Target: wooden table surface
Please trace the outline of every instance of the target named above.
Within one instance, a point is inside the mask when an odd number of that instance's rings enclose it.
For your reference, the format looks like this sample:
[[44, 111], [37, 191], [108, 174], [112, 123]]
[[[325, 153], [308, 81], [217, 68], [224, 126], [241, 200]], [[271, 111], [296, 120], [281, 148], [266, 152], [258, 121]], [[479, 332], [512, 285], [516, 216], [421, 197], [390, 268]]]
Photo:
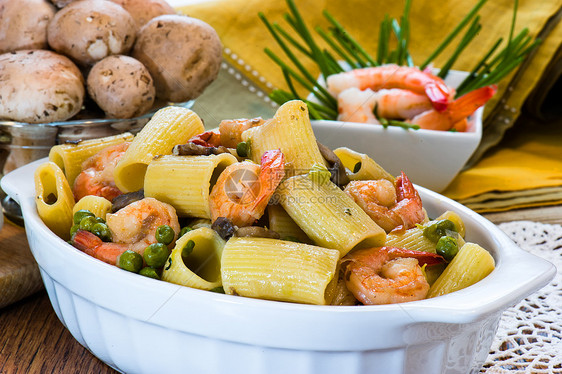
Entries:
[[[45, 291], [41, 289], [40, 291], [28, 291], [33, 294], [0, 310], [0, 373], [6, 374], [12, 373], [116, 373], [116, 371], [107, 366], [79, 344], [63, 326], [55, 315]], [[544, 223], [557, 224], [562, 224], [562, 206], [528, 209], [503, 213], [484, 215], [494, 223], [520, 220], [530, 220]], [[0, 248], [7, 245], [17, 247], [23, 259], [31, 257], [23, 228], [8, 222], [0, 232]]]

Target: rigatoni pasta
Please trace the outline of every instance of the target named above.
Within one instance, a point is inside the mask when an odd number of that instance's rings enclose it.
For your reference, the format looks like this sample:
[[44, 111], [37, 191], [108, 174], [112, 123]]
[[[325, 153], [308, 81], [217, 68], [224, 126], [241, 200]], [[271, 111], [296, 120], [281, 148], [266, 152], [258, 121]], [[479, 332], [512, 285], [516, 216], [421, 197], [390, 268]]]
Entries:
[[269, 205], [267, 209], [268, 215], [269, 229], [279, 234], [282, 239], [295, 239], [303, 243], [312, 243], [306, 234], [290, 216], [281, 205]]
[[347, 168], [350, 172], [348, 176], [350, 180], [370, 180], [385, 179], [394, 182], [395, 178], [371, 158], [368, 155], [357, 152], [345, 147], [340, 147], [333, 151], [341, 161], [345, 168]]
[[73, 214], [80, 210], [87, 210], [94, 214], [94, 216], [101, 218], [105, 220], [107, 213], [111, 213], [112, 207], [112, 202], [103, 197], [91, 195], [89, 195], [80, 199], [74, 206], [73, 210]]
[[175, 246], [164, 267], [162, 275], [162, 280], [189, 287], [206, 290], [212, 290], [222, 285], [220, 267], [220, 263], [225, 242], [213, 229], [202, 227], [195, 230], [190, 231], [178, 239]]
[[329, 180], [322, 182], [313, 180], [309, 175], [299, 175], [287, 179], [279, 186], [277, 194], [281, 205], [290, 216], [316, 245], [338, 250], [342, 256], [354, 248], [376, 247], [384, 245], [386, 234], [350, 197]]
[[[368, 156], [345, 148], [335, 149], [336, 156], [317, 143], [312, 132], [305, 103], [297, 100], [282, 105], [272, 120], [230, 120], [231, 125], [204, 134], [201, 121], [195, 113], [182, 108], [166, 108], [158, 112], [145, 128], [135, 138], [111, 174], [112, 167], [91, 168], [83, 160], [115, 142], [125, 142], [129, 135], [56, 148], [51, 157], [68, 169], [66, 177], [56, 163], [50, 162], [38, 168], [36, 178], [37, 208], [46, 224], [62, 238], [73, 232], [71, 243], [84, 252], [129, 271], [189, 287], [254, 298], [324, 305], [380, 304], [420, 300], [458, 290], [484, 278], [494, 267], [493, 257], [481, 247], [464, 241], [466, 227], [457, 213], [448, 210], [430, 222], [416, 187], [403, 172], [395, 178]], [[89, 195], [74, 203], [68, 180], [83, 168], [89, 168], [83, 175], [107, 171], [83, 182], [88, 186], [115, 181], [122, 192], [136, 191], [111, 200]], [[237, 146], [235, 150], [219, 143], [223, 136]], [[177, 143], [188, 143], [175, 155], [170, 154]], [[102, 194], [97, 188], [86, 188], [86, 194]], [[328, 169], [319, 147], [333, 169]], [[239, 144], [240, 134], [247, 144]], [[98, 158], [109, 163], [101, 153]]]
[[82, 170], [81, 166], [83, 162], [106, 147], [134, 140], [131, 132], [102, 138], [81, 141], [78, 143], [68, 143], [57, 145], [51, 148], [48, 159], [58, 165], [63, 171], [69, 184], [72, 186], [76, 178]]
[[[145, 196], [153, 197], [161, 201], [171, 204], [176, 208], [178, 215], [210, 219], [209, 196], [212, 186], [216, 181], [220, 173], [228, 166], [237, 161], [235, 157], [227, 152], [218, 155], [202, 156], [176, 156], [168, 155], [156, 158], [149, 163], [144, 180], [144, 190]], [[173, 170], [173, 176], [169, 175]]]
[[267, 121], [263, 125], [251, 128], [242, 133], [242, 139], [251, 143], [251, 158], [254, 162], [259, 163], [262, 155], [268, 150], [279, 149], [283, 152], [287, 165], [294, 173], [299, 174], [306, 173], [315, 164], [326, 164], [318, 148], [310, 122], [307, 106], [302, 101], [294, 100], [285, 103], [278, 109], [273, 119]]
[[460, 290], [474, 284], [489, 275], [495, 267], [495, 262], [491, 254], [479, 245], [474, 243], [467, 243], [462, 246], [457, 254], [448, 265], [443, 272], [431, 287], [427, 296], [429, 298], [438, 296]]
[[134, 139], [122, 158], [116, 166], [114, 173], [115, 182], [118, 188], [124, 192], [137, 191], [143, 187], [145, 173], [148, 165], [154, 156], [172, 154], [173, 145], [186, 143], [191, 137], [204, 131], [203, 123], [197, 114], [189, 109], [171, 106], [159, 109]]
[[225, 293], [233, 295], [239, 295], [248, 297], [322, 305], [331, 303], [326, 298], [326, 290], [330, 283], [337, 281], [336, 270], [339, 257], [339, 251], [335, 250], [293, 242], [264, 238], [238, 238], [234, 237], [229, 240], [224, 248], [221, 263], [221, 270], [223, 286]]
[[69, 184], [61, 168], [53, 162], [48, 162], [39, 166], [35, 172], [34, 177], [36, 196], [36, 205], [39, 216], [47, 226], [56, 234], [60, 237], [66, 240], [70, 237], [70, 231], [73, 221], [73, 214], [74, 198]]

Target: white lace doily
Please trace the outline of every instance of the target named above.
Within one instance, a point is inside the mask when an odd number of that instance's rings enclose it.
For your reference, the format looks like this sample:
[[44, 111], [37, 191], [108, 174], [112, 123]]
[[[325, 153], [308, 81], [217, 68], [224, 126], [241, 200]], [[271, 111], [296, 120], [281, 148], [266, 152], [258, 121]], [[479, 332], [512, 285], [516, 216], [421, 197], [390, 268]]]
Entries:
[[557, 273], [554, 279], [545, 287], [523, 300], [515, 306], [505, 311], [501, 319], [495, 339], [491, 347], [490, 353], [480, 373], [493, 374], [510, 374], [514, 373], [537, 374], [562, 374], [562, 226], [544, 224], [528, 221], [516, 221], [498, 225], [502, 230], [523, 249], [528, 251], [549, 261], [557, 267]]

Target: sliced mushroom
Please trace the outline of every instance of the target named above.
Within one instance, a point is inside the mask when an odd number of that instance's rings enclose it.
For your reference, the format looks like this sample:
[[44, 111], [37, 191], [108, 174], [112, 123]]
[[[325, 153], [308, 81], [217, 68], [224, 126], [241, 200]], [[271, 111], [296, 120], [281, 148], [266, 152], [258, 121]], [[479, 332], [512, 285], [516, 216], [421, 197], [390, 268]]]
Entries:
[[132, 203], [141, 200], [145, 197], [144, 194], [144, 189], [142, 189], [137, 191], [128, 193], [115, 197], [112, 201], [112, 214]]
[[326, 146], [317, 141], [317, 144], [320, 152], [323, 157], [329, 164], [328, 170], [330, 171], [331, 175], [330, 180], [334, 183], [339, 186], [344, 186], [349, 182], [349, 178], [347, 174], [346, 170], [343, 164], [336, 154], [330, 149]]
[[264, 227], [256, 226], [247, 226], [238, 228], [234, 234], [235, 237], [256, 237], [265, 238], [280, 239], [280, 235], [276, 232], [268, 229]]

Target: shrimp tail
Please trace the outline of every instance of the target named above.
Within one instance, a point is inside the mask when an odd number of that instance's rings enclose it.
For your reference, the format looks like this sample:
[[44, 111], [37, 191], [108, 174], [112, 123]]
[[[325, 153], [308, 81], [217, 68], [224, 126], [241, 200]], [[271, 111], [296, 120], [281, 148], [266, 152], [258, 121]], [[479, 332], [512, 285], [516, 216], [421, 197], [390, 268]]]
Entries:
[[410, 250], [402, 248], [394, 247], [381, 247], [379, 250], [387, 252], [391, 258], [397, 258], [399, 257], [404, 258], [409, 257], [416, 258], [420, 266], [426, 265], [429, 266], [440, 264], [445, 262], [445, 260], [442, 256], [435, 253], [420, 251]]
[[269, 150], [264, 153], [261, 158], [259, 181], [262, 186], [258, 197], [254, 202], [253, 209], [264, 204], [264, 201], [268, 201], [271, 196], [285, 175], [285, 156], [278, 148], [277, 150]]
[[116, 243], [103, 242], [99, 237], [88, 231], [79, 229], [73, 236], [71, 241], [73, 246], [87, 254], [95, 258], [112, 265], [117, 265], [119, 256], [129, 248], [127, 245]]
[[79, 229], [76, 232], [71, 239], [72, 244], [73, 246], [89, 255], [93, 255], [95, 249], [103, 243], [103, 242], [99, 237], [88, 231]]
[[441, 112], [445, 111], [449, 105], [449, 88], [443, 83], [438, 81], [434, 81], [425, 85], [424, 89], [427, 96], [432, 104], [433, 107], [436, 111]]
[[221, 145], [220, 133], [213, 131], [207, 131], [196, 135], [189, 140], [189, 142], [206, 147], [217, 147]]
[[449, 110], [453, 124], [473, 114], [478, 108], [482, 106], [497, 92], [497, 85], [490, 85], [472, 91], [462, 96], [451, 103]]
[[415, 224], [423, 221], [425, 217], [425, 213], [422, 207], [422, 200], [413, 184], [402, 170], [400, 177], [399, 175], [396, 179], [397, 203], [392, 210], [402, 218], [403, 225], [397, 226], [393, 231], [397, 231], [407, 229], [413, 227]]

